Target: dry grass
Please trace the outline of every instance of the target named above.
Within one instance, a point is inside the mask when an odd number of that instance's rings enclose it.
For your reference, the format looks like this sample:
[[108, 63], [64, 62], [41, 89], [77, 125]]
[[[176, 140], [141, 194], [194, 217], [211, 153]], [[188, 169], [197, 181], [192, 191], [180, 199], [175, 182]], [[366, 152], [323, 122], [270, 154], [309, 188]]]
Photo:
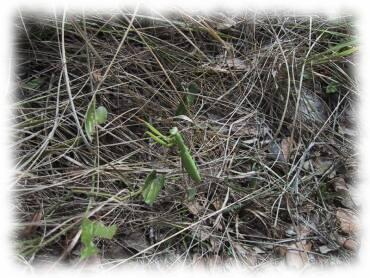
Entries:
[[[17, 170], [14, 200], [18, 224], [16, 236], [18, 258], [28, 263], [52, 263], [56, 261], [79, 264], [79, 230], [81, 221], [86, 212], [94, 219], [118, 226], [118, 233], [113, 240], [98, 242], [100, 262], [108, 267], [130, 262], [205, 265], [231, 264], [237, 262], [253, 267], [285, 260], [294, 245], [305, 244], [307, 260], [314, 264], [324, 265], [351, 260], [357, 252], [348, 250], [342, 240], [357, 238], [340, 229], [336, 212], [341, 206], [357, 213], [357, 203], [344, 202], [349, 195], [339, 194], [336, 185], [340, 180], [348, 188], [352, 188], [356, 182], [357, 160], [354, 144], [355, 104], [358, 83], [353, 73], [355, 65], [352, 53], [354, 43], [338, 49], [332, 47], [355, 39], [353, 18], [345, 16], [332, 20], [319, 16], [306, 17], [275, 15], [246, 11], [237, 15], [218, 13], [211, 15], [189, 14], [178, 11], [171, 14], [149, 14], [139, 11], [134, 17], [131, 10], [111, 15], [95, 14], [40, 15], [23, 13], [17, 18], [15, 32], [19, 35], [15, 41], [18, 91], [14, 104], [14, 146]], [[176, 151], [154, 144], [144, 134], [145, 128], [137, 118], [147, 119], [166, 135], [173, 125], [180, 129], [199, 166], [203, 179], [197, 186], [182, 170]], [[83, 132], [84, 117], [89, 103], [95, 94], [98, 103], [109, 110], [108, 122], [100, 127], [93, 142], [88, 143]], [[140, 189], [146, 176], [153, 168], [166, 175], [166, 185], [153, 207], [146, 205], [140, 196], [131, 195]], [[187, 113], [190, 120], [173, 117], [190, 83], [195, 83], [201, 91]], [[187, 189], [196, 187], [197, 191], [194, 202], [186, 199]], [[333, 82], [337, 83], [337, 92], [326, 94], [326, 87]], [[322, 252], [323, 245], [332, 250], [328, 253]], [[66, 64], [62, 63], [65, 54]]]

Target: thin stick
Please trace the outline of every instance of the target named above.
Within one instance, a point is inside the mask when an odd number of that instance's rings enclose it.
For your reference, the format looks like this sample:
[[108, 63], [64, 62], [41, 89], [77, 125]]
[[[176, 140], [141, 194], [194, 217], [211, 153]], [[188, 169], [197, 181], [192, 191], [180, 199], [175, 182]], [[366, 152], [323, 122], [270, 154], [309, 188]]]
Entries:
[[63, 12], [62, 25], [62, 31], [61, 29], [62, 35], [62, 58], [63, 70], [65, 78], [66, 88], [71, 106], [74, 118], [79, 132], [85, 144], [90, 148], [91, 148], [90, 144], [86, 138], [82, 128], [79, 122], [78, 116], [74, 105], [73, 98], [70, 86], [70, 82], [68, 74], [67, 64], [65, 50], [64, 28], [65, 24], [66, 13], [66, 9], [65, 8]]

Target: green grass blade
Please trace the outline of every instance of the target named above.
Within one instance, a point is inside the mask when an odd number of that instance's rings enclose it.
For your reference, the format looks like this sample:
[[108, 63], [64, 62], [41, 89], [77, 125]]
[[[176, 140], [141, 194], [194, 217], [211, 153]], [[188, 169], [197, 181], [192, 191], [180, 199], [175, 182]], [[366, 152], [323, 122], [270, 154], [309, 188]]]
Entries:
[[329, 62], [331, 60], [337, 59], [342, 57], [346, 57], [351, 55], [357, 51], [358, 51], [358, 41], [356, 40], [349, 40], [351, 41], [346, 41], [335, 45], [322, 52], [312, 56], [308, 60], [312, 62], [312, 64], [321, 64]]
[[190, 108], [193, 104], [196, 98], [195, 94], [199, 94], [200, 91], [198, 87], [194, 82], [190, 83], [187, 89], [188, 92], [192, 94], [187, 94], [183, 97], [176, 110], [175, 114], [176, 116], [181, 115], [186, 115]]

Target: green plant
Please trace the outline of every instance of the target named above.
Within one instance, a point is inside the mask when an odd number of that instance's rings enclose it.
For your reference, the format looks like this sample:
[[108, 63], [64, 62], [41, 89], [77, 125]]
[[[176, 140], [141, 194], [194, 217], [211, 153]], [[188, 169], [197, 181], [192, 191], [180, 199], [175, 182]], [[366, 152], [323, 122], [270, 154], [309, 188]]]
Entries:
[[166, 136], [162, 134], [156, 129], [152, 125], [145, 121], [143, 121], [150, 131], [144, 132], [149, 135], [153, 140], [162, 145], [167, 147], [171, 147], [175, 145], [178, 147], [179, 153], [181, 158], [182, 164], [190, 177], [196, 182], [201, 182], [201, 177], [198, 168], [195, 161], [191, 155], [189, 149], [185, 144], [181, 134], [176, 127], [172, 128], [170, 131], [170, 135]]
[[35, 90], [36, 89], [40, 87], [42, 83], [42, 81], [43, 80], [37, 78], [33, 79], [27, 82], [23, 85], [24, 88], [29, 89]]
[[193, 201], [195, 198], [197, 192], [196, 188], [191, 188], [187, 189], [187, 200], [189, 201]]
[[152, 205], [156, 199], [162, 187], [164, 186], [165, 180], [164, 176], [162, 175], [157, 176], [157, 174], [155, 170], [153, 170], [147, 177], [143, 188], [142, 195], [144, 199], [144, 202], [148, 204], [148, 205]]
[[99, 238], [112, 239], [115, 234], [117, 230], [117, 225], [105, 226], [103, 223], [89, 220], [88, 218], [83, 219], [81, 229], [82, 229], [81, 238], [81, 242], [83, 243], [84, 247], [82, 250], [80, 255], [81, 259], [87, 258], [97, 253], [97, 248], [93, 242], [94, 238]]
[[358, 44], [357, 40], [351, 40], [349, 41], [345, 41], [337, 44], [329, 48], [323, 52], [316, 54], [312, 56], [308, 59], [312, 64], [321, 64], [326, 63], [330, 61], [335, 60], [342, 57], [346, 57], [349, 56], [358, 51]]
[[188, 92], [182, 99], [175, 112], [176, 116], [179, 115], [183, 115], [187, 114], [187, 111], [189, 111], [190, 107], [194, 102], [196, 98], [195, 94], [199, 94], [200, 90], [199, 89], [195, 83], [190, 83], [187, 89], [187, 93]]
[[332, 82], [328, 84], [326, 88], [326, 93], [328, 94], [332, 94], [337, 92], [337, 87], [338, 83], [334, 82]]
[[85, 130], [86, 134], [90, 141], [92, 141], [92, 135], [94, 134], [95, 130], [97, 124], [102, 124], [107, 120], [108, 112], [106, 108], [102, 106], [101, 106], [96, 109], [96, 100], [94, 96], [93, 98], [89, 104], [88, 107], [85, 118]]

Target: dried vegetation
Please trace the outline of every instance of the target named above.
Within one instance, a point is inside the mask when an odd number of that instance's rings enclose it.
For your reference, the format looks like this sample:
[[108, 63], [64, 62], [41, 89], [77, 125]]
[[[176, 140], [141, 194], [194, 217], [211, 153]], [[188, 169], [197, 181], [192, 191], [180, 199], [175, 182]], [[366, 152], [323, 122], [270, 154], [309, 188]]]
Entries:
[[[147, 13], [140, 10], [135, 14], [126, 10], [109, 15], [100, 13], [82, 14], [35, 15], [24, 12], [17, 17], [14, 30], [18, 36], [15, 41], [17, 94], [14, 99], [13, 130], [16, 171], [14, 191], [14, 208], [18, 222], [15, 239], [18, 259], [26, 264], [64, 262], [75, 265], [85, 264], [79, 258], [82, 247], [80, 242], [81, 222], [85, 214], [108, 225], [117, 224], [118, 231], [112, 240], [97, 240], [98, 254], [95, 259], [107, 268], [130, 262], [173, 265], [185, 262], [189, 265], [231, 265], [237, 262], [253, 268], [269, 263], [284, 262], [292, 266], [329, 265], [352, 261], [359, 246], [357, 215], [359, 208], [355, 196], [357, 161], [355, 145], [357, 80], [354, 74], [357, 47], [353, 17], [343, 16], [330, 20], [322, 16], [293, 16], [247, 11], [235, 15], [217, 12], [207, 15], [177, 11], [170, 14]], [[172, 126], [178, 127], [199, 167], [203, 180], [196, 185], [181, 168], [176, 151], [153, 143], [144, 133], [147, 128], [137, 119], [147, 119], [165, 135]], [[93, 97], [108, 110], [108, 121], [98, 126], [92, 142], [87, 139], [83, 128], [87, 108]], [[143, 186], [145, 178], [153, 169], [166, 176], [166, 184], [151, 207], [136, 192]], [[176, 116], [176, 111], [186, 95], [190, 83], [200, 90], [182, 116]], [[196, 188], [195, 198], [188, 198], [190, 188]]]

